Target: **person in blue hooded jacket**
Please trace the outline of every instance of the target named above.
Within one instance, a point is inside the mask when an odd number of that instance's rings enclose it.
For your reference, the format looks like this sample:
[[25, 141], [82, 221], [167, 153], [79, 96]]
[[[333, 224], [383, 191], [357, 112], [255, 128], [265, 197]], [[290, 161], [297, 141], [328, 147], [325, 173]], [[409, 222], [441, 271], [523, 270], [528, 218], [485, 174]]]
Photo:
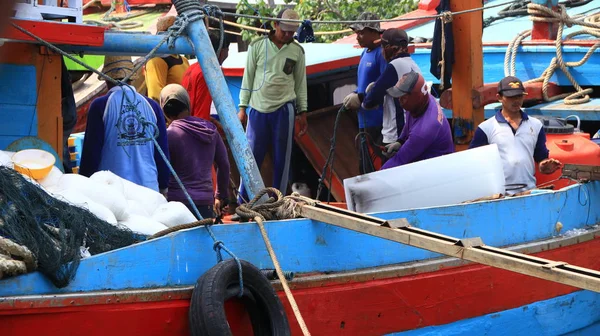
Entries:
[[[360, 46], [364, 48], [359, 64], [357, 72], [357, 89], [344, 98], [343, 104], [346, 109], [358, 112], [358, 118], [359, 134], [364, 137], [368, 137], [367, 141], [377, 156], [384, 160], [385, 158], [379, 149], [379, 145], [381, 145], [381, 134], [383, 122], [383, 110], [381, 106], [375, 108], [371, 110], [366, 110], [361, 107], [361, 96], [364, 96], [368, 85], [377, 80], [387, 67], [387, 63], [383, 55], [383, 51], [380, 43], [382, 30], [378, 22], [362, 23], [359, 21], [372, 20], [377, 20], [380, 18], [376, 14], [365, 12], [358, 16], [357, 22], [349, 26], [356, 34], [357, 41]], [[359, 156], [359, 170], [361, 174], [372, 172], [372, 162], [364, 162], [369, 159], [367, 154], [363, 153]], [[366, 149], [362, 145], [361, 150]]]

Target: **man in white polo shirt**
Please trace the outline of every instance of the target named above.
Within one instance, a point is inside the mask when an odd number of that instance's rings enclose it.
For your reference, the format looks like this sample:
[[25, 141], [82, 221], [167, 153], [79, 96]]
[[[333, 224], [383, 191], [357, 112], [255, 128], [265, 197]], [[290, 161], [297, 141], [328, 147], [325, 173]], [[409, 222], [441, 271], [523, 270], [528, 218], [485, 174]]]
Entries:
[[506, 192], [509, 194], [513, 194], [532, 189], [536, 186], [534, 161], [539, 163], [539, 169], [541, 173], [550, 174], [561, 168], [562, 164], [558, 160], [549, 158], [549, 152], [546, 146], [546, 138], [542, 123], [538, 120], [527, 115], [521, 109], [526, 92], [521, 81], [512, 75], [501, 80], [498, 85], [497, 99], [501, 102], [502, 108], [496, 115], [480, 124], [475, 133], [469, 148], [474, 148], [490, 144], [497, 144], [503, 164], [506, 186], [526, 185]]

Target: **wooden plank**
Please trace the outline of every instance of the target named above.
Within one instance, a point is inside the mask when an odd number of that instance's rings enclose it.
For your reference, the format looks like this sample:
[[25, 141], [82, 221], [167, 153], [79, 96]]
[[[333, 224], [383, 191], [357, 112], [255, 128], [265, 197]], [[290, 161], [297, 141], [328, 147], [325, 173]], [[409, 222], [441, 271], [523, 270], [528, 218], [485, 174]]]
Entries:
[[[102, 46], [104, 43], [104, 33], [106, 29], [101, 27], [68, 23], [63, 23], [51, 21], [36, 21], [12, 19], [11, 22], [47, 41], [54, 44], [63, 44], [85, 46]], [[31, 42], [36, 40], [18, 30], [9, 24], [6, 29], [0, 34], [0, 38], [18, 41], [24, 41]]]
[[574, 179], [581, 180], [596, 181], [600, 180], [600, 166], [585, 165], [573, 164], [565, 164], [562, 171], [562, 176], [568, 177]]
[[38, 53], [36, 59], [36, 66], [38, 73], [38, 81], [39, 85], [37, 105], [37, 119], [38, 137], [51, 145], [56, 151], [61, 159], [63, 151], [63, 141], [62, 143], [63, 130], [61, 102], [61, 55], [46, 55]]
[[570, 268], [565, 264], [558, 269], [556, 262], [542, 258], [532, 257], [527, 255], [487, 246], [480, 246], [484, 243], [479, 242], [472, 247], [463, 247], [458, 245], [459, 240], [455, 238], [439, 235], [435, 233], [410, 227], [402, 227], [396, 230], [382, 225], [387, 222], [377, 218], [363, 215], [354, 216], [352, 212], [332, 208], [327, 206], [303, 206], [301, 212], [304, 217], [385, 239], [455, 257], [511, 271], [584, 289], [600, 292], [600, 272], [588, 269]]
[[[497, 83], [488, 83], [476, 89], [473, 93], [474, 95], [472, 100], [473, 108], [478, 109], [490, 104], [498, 102], [496, 97], [497, 91]], [[536, 102], [543, 101], [543, 83], [539, 82], [534, 83], [528, 83], [524, 84], [527, 94], [525, 97], [525, 102]], [[453, 109], [452, 97], [454, 89], [450, 88], [443, 92], [439, 100], [441, 106], [446, 109]], [[562, 92], [561, 88], [554, 83], [548, 83], [548, 96], [551, 97], [561, 94]]]
[[[9, 93], [0, 95], [0, 121], [0, 149], [5, 149], [9, 144], [18, 139], [25, 136], [36, 136], [38, 131], [37, 122], [36, 104], [37, 100], [37, 71], [35, 65], [26, 65], [0, 64], [0, 92]], [[25, 61], [29, 57], [23, 57]]]
[[0, 64], [0, 92], [10, 92], [15, 94], [6, 94], [0, 95], [0, 104], [17, 105], [27, 105], [34, 106], [36, 103], [37, 94], [36, 79], [36, 67], [32, 65]]
[[0, 124], [0, 135], [5, 136], [9, 135], [22, 137], [27, 136], [37, 136], [37, 122], [36, 105], [16, 105], [0, 104], [0, 120], [3, 120]]
[[[61, 100], [61, 56], [54, 54], [50, 54], [42, 47], [28, 43], [10, 43], [10, 52], [2, 55], [4, 64], [27, 66], [28, 72], [24, 75], [26, 79], [31, 80], [29, 85], [22, 85], [23, 79], [20, 73], [7, 79], [6, 83], [10, 84], [10, 90], [2, 92], [12, 92], [12, 96], [19, 97], [24, 96], [28, 105], [31, 101], [36, 109], [34, 123], [30, 134], [36, 134], [43, 140], [49, 143], [62, 158], [62, 123]], [[35, 68], [34, 81], [30, 77], [31, 66]], [[23, 105], [22, 101], [15, 104]], [[36, 99], [30, 98], [31, 94]]]

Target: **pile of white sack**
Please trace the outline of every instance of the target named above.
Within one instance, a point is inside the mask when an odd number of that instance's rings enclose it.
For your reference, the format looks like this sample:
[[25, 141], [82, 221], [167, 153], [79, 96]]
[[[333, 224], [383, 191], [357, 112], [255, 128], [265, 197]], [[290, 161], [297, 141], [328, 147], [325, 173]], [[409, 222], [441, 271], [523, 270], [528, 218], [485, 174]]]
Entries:
[[[46, 178], [35, 181], [25, 176], [30, 182], [38, 184], [51, 195], [59, 199], [88, 210], [102, 220], [115, 225], [120, 224], [126, 226], [134, 232], [146, 235], [152, 235], [167, 228], [196, 221], [195, 215], [181, 202], [168, 202], [162, 194], [153, 190], [128, 181], [108, 171], [95, 172], [90, 178], [76, 174], [64, 174], [55, 165]], [[7, 166], [12, 168], [11, 153], [0, 151], [0, 165]]]

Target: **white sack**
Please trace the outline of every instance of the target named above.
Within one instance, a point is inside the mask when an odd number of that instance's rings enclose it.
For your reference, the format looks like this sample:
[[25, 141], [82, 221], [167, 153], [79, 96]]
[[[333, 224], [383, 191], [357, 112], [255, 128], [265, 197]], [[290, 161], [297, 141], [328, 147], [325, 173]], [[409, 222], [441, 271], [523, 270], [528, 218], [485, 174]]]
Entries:
[[53, 166], [49, 174], [44, 178], [37, 180], [40, 185], [46, 189], [52, 189], [53, 187], [57, 187], [61, 176], [65, 174], [64, 173], [60, 171], [59, 167]]
[[100, 183], [108, 186], [116, 190], [122, 195], [124, 195], [123, 179], [110, 171], [99, 171], [90, 176], [90, 179]]
[[169, 227], [184, 224], [188, 224], [196, 221], [197, 220], [190, 210], [181, 202], [169, 202], [158, 207], [154, 212], [152, 216], [153, 219]]
[[119, 224], [126, 226], [134, 232], [139, 233], [145, 235], [152, 235], [160, 231], [167, 229], [166, 226], [149, 218], [137, 215], [131, 214], [127, 220], [123, 221], [119, 221]]
[[127, 210], [130, 215], [139, 215], [145, 217], [151, 217], [149, 213], [147, 212], [145, 207], [139, 202], [134, 200], [127, 200], [128, 205], [128, 209]]
[[106, 207], [93, 201], [78, 191], [71, 189], [66, 189], [56, 193], [52, 195], [59, 199], [81, 208], [86, 209], [100, 219], [105, 221], [116, 226], [117, 220], [112, 212]]
[[108, 208], [114, 215], [117, 221], [122, 221], [127, 219], [129, 215], [127, 208], [128, 205], [126, 199], [114, 189], [108, 186], [78, 174], [65, 174], [59, 179], [58, 191], [70, 189], [78, 191], [93, 201]]

